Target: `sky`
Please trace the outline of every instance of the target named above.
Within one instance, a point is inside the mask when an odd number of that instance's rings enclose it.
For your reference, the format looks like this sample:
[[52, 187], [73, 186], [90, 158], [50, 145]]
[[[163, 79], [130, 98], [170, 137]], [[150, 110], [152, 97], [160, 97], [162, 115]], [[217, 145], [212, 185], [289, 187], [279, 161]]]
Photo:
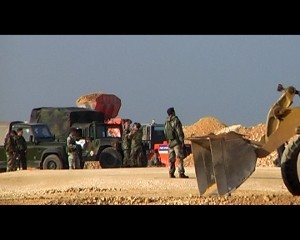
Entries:
[[[241, 124], [249, 127], [265, 122], [270, 108], [282, 94], [276, 90], [279, 83], [285, 87], [292, 86], [300, 90], [300, 35], [108, 35], [0, 35], [0, 121], [29, 120], [32, 109], [40, 107], [76, 107], [76, 100], [82, 95], [98, 92], [113, 94], [120, 98], [122, 102], [118, 117], [131, 119], [135, 122], [150, 123], [153, 119], [158, 123], [163, 123], [167, 116], [166, 110], [173, 106], [183, 125], [191, 125], [205, 117], [214, 117], [227, 125]], [[294, 105], [299, 105], [299, 96], [295, 97]]]

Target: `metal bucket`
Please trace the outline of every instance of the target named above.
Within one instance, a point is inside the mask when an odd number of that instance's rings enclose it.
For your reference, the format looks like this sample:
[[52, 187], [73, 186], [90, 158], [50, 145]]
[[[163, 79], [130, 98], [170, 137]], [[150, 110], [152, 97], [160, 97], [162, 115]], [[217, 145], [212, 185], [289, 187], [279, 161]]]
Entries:
[[192, 152], [194, 159], [195, 171], [200, 195], [224, 195], [232, 192], [242, 184], [255, 170], [257, 158], [255, 151], [255, 146], [251, 144], [249, 140], [243, 138], [243, 136], [235, 132], [230, 132], [225, 134], [215, 135], [209, 135], [198, 137], [192, 137], [188, 139], [192, 144]]

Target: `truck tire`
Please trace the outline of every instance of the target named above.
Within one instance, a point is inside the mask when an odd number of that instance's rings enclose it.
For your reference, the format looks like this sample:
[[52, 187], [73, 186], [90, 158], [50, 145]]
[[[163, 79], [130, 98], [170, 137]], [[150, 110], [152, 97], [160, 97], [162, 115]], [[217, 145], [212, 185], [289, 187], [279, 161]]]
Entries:
[[122, 156], [117, 150], [112, 147], [107, 147], [100, 153], [99, 157], [99, 161], [101, 168], [118, 168], [122, 166]]
[[58, 169], [62, 169], [62, 164], [58, 156], [53, 154], [52, 154], [48, 156], [44, 159], [43, 164], [43, 169], [54, 169], [52, 170]]
[[281, 172], [283, 180], [284, 183], [290, 193], [295, 196], [299, 196], [300, 194], [300, 179], [299, 181], [300, 173], [300, 153], [299, 155], [300, 149], [300, 135], [298, 138], [294, 138], [286, 147], [283, 153], [281, 160]]

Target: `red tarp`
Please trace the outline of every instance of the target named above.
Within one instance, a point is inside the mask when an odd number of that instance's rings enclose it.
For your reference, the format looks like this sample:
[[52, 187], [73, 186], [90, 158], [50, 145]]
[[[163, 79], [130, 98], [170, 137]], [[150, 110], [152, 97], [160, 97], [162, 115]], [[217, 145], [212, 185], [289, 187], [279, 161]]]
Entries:
[[98, 92], [100, 93], [95, 93], [84, 95], [83, 95], [77, 99], [76, 104], [78, 107], [82, 107], [92, 109], [99, 112], [103, 112], [104, 114], [104, 118], [107, 119], [114, 118], [117, 116], [121, 106], [121, 99], [116, 96], [117, 95], [104, 93]]

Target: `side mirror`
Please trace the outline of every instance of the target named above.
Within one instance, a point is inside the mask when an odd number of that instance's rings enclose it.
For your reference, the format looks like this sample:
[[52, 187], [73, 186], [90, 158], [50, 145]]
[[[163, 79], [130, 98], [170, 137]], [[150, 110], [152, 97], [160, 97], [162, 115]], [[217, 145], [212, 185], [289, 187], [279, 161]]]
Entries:
[[30, 137], [29, 141], [32, 142], [33, 142], [33, 135], [30, 135]]

